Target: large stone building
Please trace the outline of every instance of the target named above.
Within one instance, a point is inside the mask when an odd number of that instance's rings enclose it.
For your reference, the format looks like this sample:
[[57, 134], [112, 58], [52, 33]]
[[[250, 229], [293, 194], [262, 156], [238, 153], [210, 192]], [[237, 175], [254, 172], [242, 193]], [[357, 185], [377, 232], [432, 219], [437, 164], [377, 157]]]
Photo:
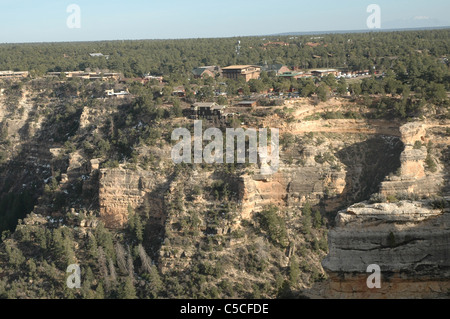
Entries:
[[234, 66], [229, 66], [222, 69], [223, 73], [223, 77], [231, 79], [236, 79], [242, 78], [247, 82], [252, 79], [259, 79], [261, 72], [261, 67], [252, 65], [232, 65]]

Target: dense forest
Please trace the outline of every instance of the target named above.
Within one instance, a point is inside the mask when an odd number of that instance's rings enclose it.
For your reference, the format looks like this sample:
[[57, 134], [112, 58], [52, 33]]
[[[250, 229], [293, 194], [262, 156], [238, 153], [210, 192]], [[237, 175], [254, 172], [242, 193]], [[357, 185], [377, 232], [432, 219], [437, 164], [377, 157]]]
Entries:
[[[6, 44], [0, 45], [0, 70], [27, 70], [39, 76], [51, 71], [64, 71], [92, 69], [106, 69], [122, 72], [128, 77], [139, 76], [148, 73], [177, 77], [189, 76], [193, 68], [205, 65], [215, 65], [280, 63], [292, 67], [297, 67], [305, 69], [327, 67], [336, 67], [357, 70], [375, 68], [380, 71], [386, 71], [390, 69], [401, 71], [405, 68], [420, 69], [430, 64], [429, 59], [447, 56], [450, 50], [448, 39], [450, 35], [450, 29], [442, 30], [352, 34], [331, 34], [318, 37], [305, 36], [228, 38], [216, 39], [156, 40], [64, 43]], [[273, 41], [285, 41], [289, 46], [263, 45]], [[110, 57], [91, 57], [89, 53], [99, 52]], [[241, 48], [239, 54], [236, 53], [237, 40], [241, 41]]]

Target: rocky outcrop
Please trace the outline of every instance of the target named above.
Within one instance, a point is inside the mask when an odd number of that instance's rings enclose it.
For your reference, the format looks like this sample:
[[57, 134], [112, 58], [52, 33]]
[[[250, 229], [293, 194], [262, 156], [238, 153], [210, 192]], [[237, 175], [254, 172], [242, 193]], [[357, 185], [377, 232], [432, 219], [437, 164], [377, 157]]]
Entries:
[[357, 201], [368, 199], [372, 193], [378, 191], [380, 184], [388, 174], [396, 171], [400, 165], [399, 157], [403, 149], [403, 144], [397, 137], [387, 136], [356, 136], [352, 134], [344, 141], [339, 138], [327, 138], [317, 137], [323, 143], [314, 147], [308, 141], [282, 152], [279, 171], [272, 175], [260, 175], [257, 171], [252, 175], [247, 174], [242, 177], [240, 183], [240, 192], [243, 208], [242, 214], [244, 218], [250, 218], [253, 211], [261, 211], [266, 205], [288, 206], [292, 207], [301, 206], [308, 202], [313, 205], [321, 205], [326, 212], [333, 212]]
[[409, 194], [414, 194], [418, 196], [431, 196], [439, 192], [445, 182], [445, 172], [439, 168], [434, 172], [429, 171], [425, 163], [427, 156], [431, 156], [426, 146], [430, 142], [434, 142], [436, 136], [430, 132], [433, 126], [422, 123], [413, 122], [403, 125], [400, 129], [402, 141], [406, 147], [400, 157], [401, 166], [396, 175], [389, 176], [381, 183], [380, 192], [386, 195]]
[[341, 134], [346, 133], [360, 134], [379, 135], [394, 136], [398, 137], [402, 134], [399, 131], [399, 123], [382, 120], [367, 120], [345, 119], [334, 119], [332, 120], [328, 120], [308, 121], [289, 125], [285, 130], [294, 134], [298, 134], [314, 132], [332, 132]]
[[99, 176], [99, 194], [100, 216], [108, 228], [120, 228], [124, 227], [128, 220], [128, 208], [142, 212], [149, 213], [152, 217], [160, 220], [164, 218], [163, 214], [162, 205], [164, 190], [159, 193], [158, 188], [166, 182], [167, 176], [162, 176], [152, 171], [138, 170], [129, 170], [119, 168], [115, 169], [101, 169]]
[[[450, 210], [432, 209], [427, 202], [418, 202], [403, 201], [396, 203], [384, 203], [374, 204], [360, 203], [338, 213], [336, 220], [336, 227], [329, 232], [329, 244], [330, 254], [321, 262], [330, 277], [329, 287], [326, 295], [330, 297], [353, 298], [389, 298], [410, 297], [415, 298], [432, 297], [445, 297], [450, 287]], [[382, 289], [368, 289], [366, 282], [370, 274], [367, 270], [368, 266], [374, 264], [380, 266], [382, 277]]]
[[[370, 204], [364, 202], [353, 205], [337, 214], [336, 227], [329, 231], [329, 255], [321, 262], [329, 277], [328, 287], [319, 294], [323, 296], [342, 298], [414, 298], [447, 297], [450, 286], [450, 213], [447, 196], [447, 204], [438, 205], [439, 209], [433, 209], [432, 200]], [[441, 127], [428, 123], [409, 123], [400, 127], [401, 139], [404, 145], [404, 149], [399, 157], [400, 163], [399, 169], [393, 174], [389, 174], [381, 184], [379, 192], [394, 200], [400, 194], [415, 198], [436, 196], [444, 191], [445, 179], [445, 169], [439, 160], [441, 153], [449, 144], [442, 137]], [[366, 282], [370, 275], [367, 271], [368, 266], [374, 264], [380, 266], [382, 274], [382, 287], [378, 289], [369, 289]], [[431, 158], [437, 163], [435, 171], [430, 171], [426, 163]], [[431, 141], [435, 144], [434, 148], [425, 146]]]

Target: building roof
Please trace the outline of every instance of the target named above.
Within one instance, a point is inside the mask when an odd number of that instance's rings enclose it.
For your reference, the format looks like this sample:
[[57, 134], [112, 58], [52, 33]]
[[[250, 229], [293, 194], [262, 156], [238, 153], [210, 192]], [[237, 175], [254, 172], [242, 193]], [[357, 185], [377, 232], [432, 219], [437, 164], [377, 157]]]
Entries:
[[241, 101], [237, 104], [245, 105], [249, 105], [257, 103], [257, 101]]
[[198, 102], [193, 104], [194, 107], [210, 107], [210, 108], [215, 106], [218, 105], [214, 102]]
[[333, 69], [319, 69], [315, 70], [311, 70], [311, 72], [325, 73], [330, 72], [336, 72], [339, 70]]
[[201, 75], [205, 72], [207, 71], [211, 72], [211, 70], [205, 67], [200, 67], [202, 68], [197, 68], [192, 71], [194, 75], [200, 76]]
[[226, 106], [222, 105], [215, 105], [210, 108], [213, 110], [222, 110], [226, 108]]
[[251, 67], [255, 67], [260, 68], [260, 66], [250, 65], [233, 65], [226, 67], [222, 68], [222, 70], [230, 70], [241, 69], [245, 69]]
[[280, 77], [293, 77], [298, 76], [303, 74], [303, 72], [294, 72], [290, 71], [292, 72], [287, 72], [277, 75]]

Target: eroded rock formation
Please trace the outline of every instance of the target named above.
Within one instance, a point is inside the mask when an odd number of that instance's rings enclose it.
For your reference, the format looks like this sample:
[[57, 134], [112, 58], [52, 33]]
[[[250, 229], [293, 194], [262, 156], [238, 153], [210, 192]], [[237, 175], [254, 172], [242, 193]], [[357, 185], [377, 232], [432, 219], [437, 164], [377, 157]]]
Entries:
[[[354, 205], [339, 213], [336, 220], [337, 226], [329, 232], [330, 253], [321, 263], [330, 276], [329, 297], [346, 298], [408, 298], [446, 297], [450, 287], [450, 210], [433, 209], [425, 202], [401, 201], [397, 203], [382, 203], [369, 205], [362, 203]], [[381, 267], [382, 283], [381, 289], [369, 289], [366, 282], [370, 274], [367, 270], [372, 263]]]
[[[395, 202], [373, 204], [367, 202], [359, 203], [339, 212], [336, 218], [336, 227], [329, 232], [329, 253], [322, 263], [330, 278], [328, 286], [321, 294], [328, 297], [343, 298], [447, 298], [450, 290], [450, 220], [449, 199], [446, 186], [445, 172], [448, 137], [443, 133], [443, 126], [436, 130], [434, 126], [421, 123], [409, 123], [400, 128], [405, 148], [400, 157], [401, 165], [397, 174], [388, 176], [381, 186], [380, 192]], [[366, 281], [370, 275], [367, 271], [367, 267], [373, 264], [380, 266], [382, 277], [382, 288], [369, 289]], [[396, 201], [398, 195], [419, 198], [423, 196], [431, 199], [411, 201]], [[429, 169], [430, 158], [437, 164], [434, 170]], [[434, 148], [428, 147], [422, 146], [430, 141], [434, 142]], [[444, 195], [438, 200], [432, 197], [438, 195]]]

